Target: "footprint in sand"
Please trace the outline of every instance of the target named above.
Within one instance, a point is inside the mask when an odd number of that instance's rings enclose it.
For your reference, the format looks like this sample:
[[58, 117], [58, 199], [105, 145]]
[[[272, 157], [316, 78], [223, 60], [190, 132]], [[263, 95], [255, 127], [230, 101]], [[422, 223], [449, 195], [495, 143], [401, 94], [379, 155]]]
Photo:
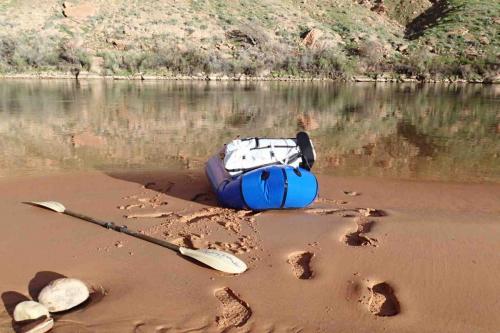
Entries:
[[[367, 279], [363, 281], [355, 280], [349, 281], [347, 289], [346, 300], [350, 301], [357, 298], [357, 302], [363, 305], [366, 310], [376, 316], [393, 316], [400, 313], [400, 304], [398, 299], [395, 294], [394, 290], [390, 284], [386, 282], [373, 282]], [[354, 275], [358, 275], [356, 272]]]
[[376, 247], [378, 240], [374, 238], [367, 237], [366, 233], [370, 232], [371, 229], [375, 222], [373, 221], [369, 221], [365, 219], [361, 218], [356, 218], [355, 220], [356, 226], [356, 230], [348, 233], [342, 239], [347, 245], [352, 246], [372, 246]]
[[[204, 248], [215, 249], [230, 252], [236, 254], [249, 254], [256, 251], [263, 252], [262, 245], [257, 228], [256, 219], [256, 214], [251, 211], [238, 211], [230, 209], [214, 207], [207, 207], [187, 213], [175, 212], [164, 217], [160, 217], [160, 223], [138, 231], [149, 236], [154, 236], [171, 241], [181, 246], [191, 248]], [[261, 257], [253, 255], [255, 261]]]
[[288, 257], [287, 263], [289, 263], [292, 267], [292, 271], [298, 279], [311, 279], [313, 276], [313, 272], [310, 266], [311, 261], [314, 256], [314, 253], [306, 251], [297, 252], [291, 253]]
[[139, 209], [150, 208], [156, 208], [168, 205], [168, 201], [166, 201], [167, 198], [165, 194], [174, 184], [169, 182], [170, 186], [166, 189], [164, 193], [156, 193], [152, 196], [151, 191], [161, 191], [161, 189], [154, 187], [156, 186], [154, 182], [150, 182], [142, 186], [143, 191], [137, 194], [126, 196], [121, 199], [126, 200], [132, 200], [136, 202], [132, 203], [129, 203], [117, 206], [118, 209], [127, 211]]
[[360, 216], [371, 217], [380, 217], [387, 216], [387, 213], [384, 211], [379, 209], [369, 208], [357, 208], [356, 210], [362, 215]]
[[394, 293], [393, 288], [389, 284], [385, 282], [381, 282], [376, 284], [371, 288], [372, 296], [370, 303], [370, 311], [375, 314], [379, 316], [392, 316], [397, 315], [400, 311], [400, 306], [399, 302]]
[[216, 319], [217, 326], [221, 329], [225, 330], [231, 327], [239, 327], [244, 325], [252, 315], [252, 312], [248, 304], [242, 300], [229, 288], [225, 287], [220, 289], [215, 290], [214, 295], [218, 299], [222, 306], [222, 311], [221, 315], [217, 316]]
[[375, 315], [380, 316], [392, 316], [397, 315], [400, 311], [400, 304], [395, 294], [393, 289], [389, 283], [385, 282], [379, 282], [366, 285], [362, 295], [358, 301], [366, 307], [368, 311]]
[[175, 244], [184, 247], [188, 248], [195, 249], [203, 247], [202, 240], [204, 238], [204, 234], [186, 234], [180, 233], [179, 235], [180, 237], [170, 241]]

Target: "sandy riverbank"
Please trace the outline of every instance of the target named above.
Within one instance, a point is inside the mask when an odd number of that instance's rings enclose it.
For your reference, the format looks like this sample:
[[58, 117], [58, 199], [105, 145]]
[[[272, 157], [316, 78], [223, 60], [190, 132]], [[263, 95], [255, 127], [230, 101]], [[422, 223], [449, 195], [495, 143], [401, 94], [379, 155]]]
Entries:
[[[239, 332], [495, 332], [500, 324], [499, 314], [500, 234], [499, 184], [462, 184], [398, 181], [320, 176], [321, 197], [310, 210], [252, 213], [216, 208], [202, 171], [174, 175], [157, 172], [111, 174], [95, 173], [0, 180], [1, 213], [0, 290], [3, 302], [0, 308], [0, 332], [13, 332], [9, 313], [16, 302], [27, 297], [35, 297], [41, 285], [59, 275], [81, 278], [97, 291], [92, 301], [80, 308], [56, 318], [55, 332], [217, 332], [225, 330]], [[250, 269], [240, 276], [229, 276], [194, 264], [165, 249], [65, 216], [21, 204], [24, 200], [57, 200], [76, 211], [114, 221], [157, 237], [196, 247], [212, 247], [234, 252], [248, 264]], [[357, 191], [357, 196], [346, 195], [342, 191]]]

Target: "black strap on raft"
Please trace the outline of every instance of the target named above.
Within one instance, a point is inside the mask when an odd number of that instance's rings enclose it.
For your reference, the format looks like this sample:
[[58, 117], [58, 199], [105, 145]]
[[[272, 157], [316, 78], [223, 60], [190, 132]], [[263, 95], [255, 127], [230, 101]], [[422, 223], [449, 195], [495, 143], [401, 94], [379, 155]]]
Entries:
[[[270, 145], [266, 146], [259, 146], [252, 148], [249, 149], [252, 150], [267, 149], [272, 148], [294, 148], [297, 146], [283, 145], [277, 145], [273, 146]], [[294, 141], [296, 140], [294, 139], [293, 139]]]
[[281, 203], [280, 208], [283, 208], [285, 205], [287, 197], [288, 187], [288, 178], [286, 172], [284, 168], [281, 169], [283, 175], [284, 181], [284, 189], [283, 198]]
[[307, 170], [310, 170], [315, 162], [313, 148], [311, 144], [310, 138], [306, 132], [298, 132], [297, 135], [296, 140], [302, 154], [302, 163], [300, 163], [300, 167], [301, 167]]

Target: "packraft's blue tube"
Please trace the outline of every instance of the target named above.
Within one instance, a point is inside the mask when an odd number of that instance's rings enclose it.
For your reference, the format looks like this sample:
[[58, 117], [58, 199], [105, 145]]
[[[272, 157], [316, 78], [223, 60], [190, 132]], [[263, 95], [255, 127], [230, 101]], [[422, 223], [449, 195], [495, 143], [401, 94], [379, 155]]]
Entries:
[[206, 169], [206, 173], [219, 202], [223, 206], [238, 209], [264, 210], [271, 209], [302, 208], [312, 204], [318, 193], [318, 183], [316, 177], [310, 172], [301, 168], [296, 169], [292, 167], [284, 165], [276, 165], [259, 168], [232, 178], [226, 171], [223, 166], [222, 161], [218, 156], [214, 156], [207, 162]]

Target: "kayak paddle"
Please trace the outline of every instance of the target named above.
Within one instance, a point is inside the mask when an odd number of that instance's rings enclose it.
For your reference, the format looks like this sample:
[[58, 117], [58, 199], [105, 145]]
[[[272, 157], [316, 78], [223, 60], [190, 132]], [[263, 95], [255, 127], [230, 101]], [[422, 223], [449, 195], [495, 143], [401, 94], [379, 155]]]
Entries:
[[44, 202], [25, 202], [23, 203], [46, 208], [55, 212], [61, 213], [90, 222], [106, 228], [132, 236], [167, 248], [194, 259], [217, 270], [228, 273], [235, 274], [243, 273], [247, 268], [246, 264], [241, 260], [235, 256], [226, 252], [212, 249], [191, 249], [182, 247], [175, 244], [145, 235], [129, 229], [125, 226], [119, 226], [111, 222], [101, 221], [85, 215], [68, 210], [63, 204], [53, 201], [48, 201]]

